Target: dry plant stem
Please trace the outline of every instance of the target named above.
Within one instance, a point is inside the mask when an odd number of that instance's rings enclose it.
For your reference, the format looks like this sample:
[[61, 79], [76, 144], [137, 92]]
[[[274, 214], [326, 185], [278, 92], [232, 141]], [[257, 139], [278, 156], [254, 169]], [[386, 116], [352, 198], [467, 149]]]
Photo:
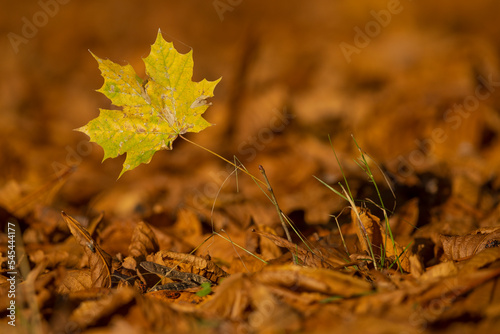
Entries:
[[[263, 166], [259, 165], [259, 169], [261, 173], [262, 173], [267, 184], [267, 189], [271, 195], [272, 201], [275, 206], [280, 220], [282, 224], [282, 226], [286, 234], [287, 238], [290, 243], [292, 243], [291, 235], [290, 234], [288, 228], [285, 223], [282, 217], [282, 212], [280, 208], [276, 198], [274, 194], [274, 192], [270, 184], [264, 169]], [[296, 261], [294, 257], [294, 262]]]

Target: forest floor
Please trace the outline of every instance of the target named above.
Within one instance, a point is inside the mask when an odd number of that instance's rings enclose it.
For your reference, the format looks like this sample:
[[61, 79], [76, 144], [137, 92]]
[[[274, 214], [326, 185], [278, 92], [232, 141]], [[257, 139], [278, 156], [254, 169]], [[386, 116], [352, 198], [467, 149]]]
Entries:
[[[43, 1], [11, 2], [0, 13], [1, 40], [0, 67], [0, 265], [0, 332], [5, 333], [369, 333], [493, 333], [500, 327], [500, 28], [498, 21], [500, 3], [460, 1], [314, 1], [196, 1], [167, 4], [163, 1]], [[123, 65], [130, 64], [145, 78], [142, 59], [148, 55], [158, 30], [182, 52], [194, 51], [194, 81], [222, 79], [204, 117], [216, 126], [185, 137], [233, 161], [234, 157], [262, 183], [256, 182], [230, 164], [179, 138], [171, 151], [158, 151], [150, 162], [118, 178], [125, 156], [103, 161], [103, 150], [76, 130], [112, 104], [97, 91], [104, 83], [92, 53]], [[292, 224], [289, 241], [281, 221]], [[271, 192], [259, 167], [264, 168]]]

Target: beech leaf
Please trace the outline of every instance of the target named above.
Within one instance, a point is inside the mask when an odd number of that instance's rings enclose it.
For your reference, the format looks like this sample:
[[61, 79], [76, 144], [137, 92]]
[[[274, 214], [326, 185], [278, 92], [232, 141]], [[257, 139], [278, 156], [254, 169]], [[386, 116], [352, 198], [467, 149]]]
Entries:
[[126, 159], [119, 177], [125, 172], [133, 169], [143, 163], [149, 163], [155, 152], [162, 149], [171, 150], [173, 141], [180, 135], [189, 132], [198, 132], [212, 125], [201, 116], [210, 104], [205, 100], [213, 95], [213, 90], [220, 80], [192, 82], [193, 64], [192, 51], [185, 54], [178, 53], [172, 43], [166, 42], [159, 31], [155, 42], [152, 46], [150, 54], [144, 60], [147, 77], [144, 81], [137, 75], [131, 65], [122, 66], [111, 61], [102, 59], [92, 54], [97, 61], [104, 80], [103, 86], [98, 90], [111, 100], [113, 104], [122, 109], [116, 110], [100, 109], [100, 115], [84, 126], [76, 129], [88, 135], [92, 141], [100, 145], [104, 150], [104, 159], [113, 158], [126, 153]]

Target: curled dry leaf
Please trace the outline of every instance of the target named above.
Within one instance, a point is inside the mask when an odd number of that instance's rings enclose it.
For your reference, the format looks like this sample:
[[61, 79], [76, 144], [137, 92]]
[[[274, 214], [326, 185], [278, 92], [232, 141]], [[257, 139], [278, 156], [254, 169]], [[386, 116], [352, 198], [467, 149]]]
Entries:
[[133, 233], [131, 243], [129, 246], [129, 254], [133, 257], [145, 256], [151, 253], [155, 253], [159, 250], [158, 241], [154, 232], [146, 222], [140, 221], [137, 225]]
[[471, 232], [468, 234], [460, 236], [449, 236], [441, 235], [440, 238], [445, 258], [452, 260], [464, 260], [486, 248], [498, 247], [500, 244], [500, 227], [492, 227], [490, 228], [481, 228]]
[[88, 232], [80, 223], [70, 216], [63, 212], [60, 213], [67, 224], [72, 234], [83, 248], [89, 260], [89, 264], [91, 275], [92, 287], [110, 287], [111, 283], [111, 268], [112, 260], [111, 256], [104, 251], [94, 241]]
[[217, 284], [222, 278], [224, 278], [230, 275], [215, 264], [215, 263], [208, 259], [189, 254], [180, 253], [165, 251], [161, 251], [147, 257], [147, 260], [153, 262], [184, 272], [196, 274], [204, 277]]

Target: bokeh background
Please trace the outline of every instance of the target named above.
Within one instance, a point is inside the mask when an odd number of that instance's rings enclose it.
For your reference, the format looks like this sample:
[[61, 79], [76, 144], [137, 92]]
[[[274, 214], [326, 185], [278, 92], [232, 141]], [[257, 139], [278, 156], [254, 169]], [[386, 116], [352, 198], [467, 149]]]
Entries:
[[[99, 115], [98, 108], [111, 108], [110, 101], [97, 91], [104, 81], [90, 52], [123, 65], [131, 64], [141, 76], [145, 76], [142, 58], [147, 56], [159, 30], [180, 52], [194, 51], [194, 81], [221, 79], [204, 117], [216, 126], [186, 137], [232, 161], [234, 155], [253, 174], [260, 177], [258, 165], [263, 165], [284, 213], [291, 216], [305, 236], [336, 229], [331, 215], [340, 213], [348, 205], [314, 178], [313, 174], [332, 186], [344, 179], [332, 149], [336, 152], [356, 198], [375, 198], [373, 186], [353, 159], [361, 155], [352, 137], [369, 156], [373, 170], [382, 169], [396, 193], [397, 210], [407, 204], [418, 213], [414, 223], [420, 228], [416, 233], [413, 225], [393, 226], [398, 241], [438, 233], [459, 235], [498, 221], [500, 149], [500, 33], [498, 1], [363, 0], [271, 1], [256, 0], [116, 1], [41, 0], [37, 1], [2, 1], [0, 16], [0, 217], [2, 228], [9, 217], [18, 218], [32, 268], [37, 261], [34, 250], [43, 249], [42, 255], [58, 253], [56, 246], [71, 235], [60, 216], [61, 209], [76, 217], [85, 226], [102, 211], [106, 214], [94, 236], [99, 244], [112, 255], [127, 254], [133, 229], [141, 219], [153, 226], [162, 249], [188, 253], [215, 230], [224, 229], [235, 242], [257, 252], [256, 237], [249, 237], [249, 231], [256, 226], [267, 226], [284, 235], [274, 207], [254, 183], [211, 154], [178, 138], [172, 151], [157, 152], [149, 165], [143, 165], [117, 179], [124, 157], [102, 161], [103, 149], [75, 130]], [[197, 250], [199, 255], [210, 255], [230, 273], [240, 272], [231, 244], [217, 239]], [[390, 195], [381, 173], [375, 173], [383, 194]], [[340, 223], [350, 221], [349, 214], [344, 213]], [[388, 209], [395, 206], [389, 195]]]
[[[73, 131], [98, 115], [98, 107], [109, 108], [111, 103], [96, 91], [103, 82], [95, 61], [88, 51], [122, 64], [130, 64], [144, 76], [142, 57], [147, 56], [158, 30], [182, 52], [194, 50], [194, 80], [223, 78], [204, 117], [217, 125], [189, 138], [228, 158], [235, 155], [255, 174], [257, 164], [263, 164], [287, 211], [304, 210], [310, 222], [324, 222], [339, 203], [310, 176], [314, 174], [330, 183], [338, 182], [340, 174], [329, 143], [329, 136], [348, 173], [355, 174], [357, 168], [351, 158], [359, 154], [350, 134], [368, 154], [404, 185], [417, 173], [428, 171], [444, 174], [465, 173], [479, 183], [492, 179], [498, 168], [499, 95], [499, 53], [500, 29], [496, 21], [498, 2], [441, 1], [438, 5], [430, 1], [316, 1], [309, 3], [298, 1], [192, 1], [183, 2], [95, 1], [33, 1], [5, 3], [1, 12], [0, 141], [2, 198], [5, 208], [36, 189], [46, 189], [55, 207], [68, 210], [104, 210], [124, 214], [151, 212], [156, 205], [173, 211], [189, 196], [213, 198], [228, 173], [223, 162], [196, 147], [177, 140], [174, 151], [157, 153], [149, 166], [144, 165], [116, 180], [124, 157], [101, 162], [103, 151], [83, 134]], [[57, 192], [49, 192], [56, 184], [45, 184], [70, 166], [76, 167], [60, 179]]]

